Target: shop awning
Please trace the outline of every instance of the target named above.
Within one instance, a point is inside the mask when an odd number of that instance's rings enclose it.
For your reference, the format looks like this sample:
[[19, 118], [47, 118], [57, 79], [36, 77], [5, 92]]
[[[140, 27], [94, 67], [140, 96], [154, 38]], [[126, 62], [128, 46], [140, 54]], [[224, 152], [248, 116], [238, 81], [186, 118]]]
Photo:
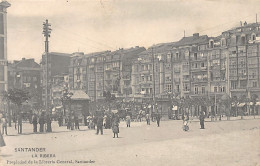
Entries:
[[113, 110], [110, 112], [115, 113], [119, 112], [117, 111], [119, 110]]
[[73, 90], [69, 91], [74, 95], [71, 96], [71, 100], [90, 100], [90, 98], [84, 91], [80, 90]]
[[238, 107], [242, 107], [246, 104], [244, 103], [240, 103], [239, 102]]

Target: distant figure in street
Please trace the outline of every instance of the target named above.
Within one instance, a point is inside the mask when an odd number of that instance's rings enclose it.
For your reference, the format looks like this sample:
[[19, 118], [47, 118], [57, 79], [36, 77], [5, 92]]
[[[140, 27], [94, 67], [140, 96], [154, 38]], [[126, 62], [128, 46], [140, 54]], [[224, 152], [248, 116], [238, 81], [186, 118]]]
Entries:
[[67, 129], [71, 129], [71, 118], [69, 117], [68, 116], [66, 120], [67, 122]]
[[93, 124], [94, 126], [93, 127], [95, 131], [95, 126], [97, 125], [97, 121], [98, 117], [96, 116], [94, 116], [93, 119]]
[[146, 117], [147, 125], [150, 125], [150, 114], [148, 113], [147, 112]]
[[75, 129], [78, 129], [79, 131], [79, 120], [77, 116], [76, 115], [74, 119], [75, 121]]
[[205, 129], [204, 126], [204, 121], [205, 117], [204, 112], [201, 111], [200, 114], [199, 118], [200, 122], [200, 123], [201, 128], [199, 129]]
[[48, 114], [46, 118], [47, 126], [47, 132], [52, 132], [51, 122], [52, 123], [51, 115]]
[[103, 135], [103, 117], [101, 116], [100, 115], [97, 119], [97, 134], [96, 132], [97, 136], [99, 133], [99, 129], [101, 131], [101, 135]]
[[18, 134], [22, 134], [22, 115], [18, 115]]
[[58, 123], [60, 128], [63, 124], [62, 125], [63, 119], [62, 115], [60, 115], [58, 119]]
[[44, 127], [45, 121], [44, 116], [42, 113], [39, 119], [40, 128], [40, 132], [44, 132]]
[[5, 116], [4, 115], [1, 119], [2, 127], [2, 134], [4, 134], [4, 132], [7, 136], [7, 120]]
[[126, 121], [127, 127], [130, 127], [131, 119], [131, 118], [128, 114], [126, 117]]
[[189, 121], [189, 116], [187, 113], [184, 117], [183, 122], [183, 129], [184, 131], [188, 131], [189, 129], [188, 123]]
[[112, 130], [114, 134], [114, 138], [113, 136], [114, 139], [116, 135], [118, 139], [119, 128], [119, 124], [117, 120], [115, 118], [112, 124]]
[[159, 112], [156, 117], [157, 125], [158, 128], [160, 125], [161, 114], [160, 116]]
[[106, 123], [105, 127], [106, 129], [110, 129], [111, 127], [111, 116], [109, 114], [106, 119], [105, 125]]
[[37, 116], [34, 114], [32, 118], [33, 130], [34, 133], [38, 132], [37, 131], [37, 122], [38, 124], [37, 120]]

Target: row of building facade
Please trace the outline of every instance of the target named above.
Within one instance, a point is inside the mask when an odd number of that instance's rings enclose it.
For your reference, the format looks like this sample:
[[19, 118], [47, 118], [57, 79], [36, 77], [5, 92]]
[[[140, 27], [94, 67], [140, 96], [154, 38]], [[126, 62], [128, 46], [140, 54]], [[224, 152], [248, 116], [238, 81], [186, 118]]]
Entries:
[[[132, 100], [143, 102], [159, 102], [166, 94], [180, 98], [192, 98], [201, 97], [208, 98], [216, 102], [224, 95], [231, 97], [249, 99], [253, 97], [258, 98], [260, 90], [260, 63], [259, 65], [260, 24], [256, 23], [249, 24], [245, 23], [243, 25], [224, 32], [220, 36], [212, 37], [196, 33], [188, 37], [184, 37], [179, 41], [154, 45], [147, 49], [138, 46], [126, 49], [119, 49], [115, 51], [105, 51], [86, 54], [79, 52], [68, 54], [52, 52], [48, 54], [48, 79], [49, 77], [48, 99], [54, 108], [62, 105], [60, 99], [65, 88], [72, 90], [81, 90], [87, 93], [92, 101], [98, 101], [104, 99], [104, 94], [109, 92], [116, 97], [126, 100]], [[19, 62], [15, 62], [8, 67], [9, 74], [9, 88], [17, 86], [22, 87], [33, 88], [38, 94], [42, 94], [41, 100], [45, 103], [46, 97], [46, 55], [43, 54], [41, 64], [37, 64], [33, 59], [24, 59]]]

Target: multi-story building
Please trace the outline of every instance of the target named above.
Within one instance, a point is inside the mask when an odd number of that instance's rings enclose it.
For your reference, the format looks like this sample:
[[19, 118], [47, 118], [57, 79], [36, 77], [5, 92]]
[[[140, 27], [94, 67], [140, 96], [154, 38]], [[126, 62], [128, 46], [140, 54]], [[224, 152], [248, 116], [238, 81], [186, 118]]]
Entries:
[[[154, 100], [159, 101], [160, 95], [166, 92], [171, 93], [176, 97], [183, 98], [190, 97], [194, 99], [201, 98], [212, 106], [211, 107], [203, 106], [198, 106], [194, 108], [196, 113], [201, 110], [205, 111], [207, 110], [211, 111], [217, 109], [217, 104], [222, 97], [228, 95], [229, 97], [246, 98], [250, 99], [253, 95], [257, 99], [260, 91], [259, 82], [260, 67], [259, 66], [259, 54], [260, 32], [258, 23], [249, 24], [245, 24], [230, 30], [223, 32], [219, 37], [209, 37], [206, 35], [201, 36], [197, 33], [189, 37], [184, 37], [180, 40], [174, 43], [163, 44], [152, 47], [146, 51], [141, 53], [138, 58], [133, 62], [132, 83], [133, 93], [138, 97], [144, 98], [148, 96], [151, 99], [154, 95]], [[211, 102], [214, 102], [213, 107]]]
[[[42, 57], [42, 61], [41, 61], [43, 73], [42, 76], [42, 82], [43, 90], [42, 97], [43, 103], [45, 106], [46, 102], [46, 79], [48, 79], [48, 107], [51, 108], [51, 97], [52, 91], [51, 93], [52, 87], [52, 81], [54, 76], [60, 75], [64, 73], [68, 73], [69, 71], [70, 58], [71, 54], [61, 53], [54, 52], [50, 52], [49, 54], [48, 52], [48, 63], [47, 62], [46, 64], [46, 54], [43, 54]], [[48, 69], [48, 75], [47, 74], [47, 70], [45, 70]], [[47, 63], [48, 64], [48, 67], [49, 68], [47, 68]]]
[[106, 51], [87, 54], [81, 53], [74, 53], [71, 59], [70, 66], [70, 85], [71, 89], [82, 89], [87, 92], [93, 102], [94, 101], [104, 98], [103, 93], [108, 91], [112, 94], [117, 96], [126, 97], [130, 95], [132, 91], [130, 82], [132, 69], [131, 68], [132, 63], [132, 59], [136, 56], [141, 52], [145, 50], [143, 47], [134, 47], [136, 48], [124, 49], [120, 49], [112, 52], [110, 51]]
[[[3, 91], [7, 91], [8, 89], [8, 85], [7, 64], [7, 18], [6, 13], [7, 15], [7, 11], [6, 9], [11, 6], [7, 1], [2, 1], [0, 4], [0, 100], [2, 101], [2, 97]], [[2, 104], [0, 104], [0, 109], [3, 110], [5, 106]], [[3, 103], [5, 103], [4, 102], [0, 102]]]
[[73, 53], [70, 64], [70, 89], [84, 90], [90, 96], [91, 100], [93, 100], [103, 98], [104, 84], [104, 62], [105, 64], [104, 58], [106, 55], [110, 53], [110, 51], [104, 51], [102, 52], [98, 52], [86, 54], [82, 53]]
[[65, 88], [68, 88], [69, 84], [69, 74], [67, 73], [62, 73], [64, 74], [60, 74], [52, 77], [53, 81], [52, 79], [52, 85], [51, 98], [51, 102], [53, 106], [53, 107], [58, 108], [60, 108], [62, 105], [61, 99], [63, 95], [63, 92]]
[[40, 106], [42, 97], [41, 77], [42, 72], [41, 67], [39, 64], [34, 61], [34, 59], [27, 59], [23, 58], [22, 60], [13, 62], [8, 64], [8, 85], [9, 89], [14, 89], [14, 88], [18, 89], [22, 89], [26, 90], [30, 93], [32, 104], [36, 104]]

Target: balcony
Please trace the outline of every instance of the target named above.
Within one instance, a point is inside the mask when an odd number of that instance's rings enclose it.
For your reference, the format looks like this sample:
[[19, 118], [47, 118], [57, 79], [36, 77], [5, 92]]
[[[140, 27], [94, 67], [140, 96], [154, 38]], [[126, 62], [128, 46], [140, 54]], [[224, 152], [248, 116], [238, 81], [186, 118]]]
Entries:
[[192, 82], [197, 82], [195, 83], [202, 82], [207, 82], [209, 80], [207, 78], [197, 79], [199, 78], [194, 78], [193, 77]]

